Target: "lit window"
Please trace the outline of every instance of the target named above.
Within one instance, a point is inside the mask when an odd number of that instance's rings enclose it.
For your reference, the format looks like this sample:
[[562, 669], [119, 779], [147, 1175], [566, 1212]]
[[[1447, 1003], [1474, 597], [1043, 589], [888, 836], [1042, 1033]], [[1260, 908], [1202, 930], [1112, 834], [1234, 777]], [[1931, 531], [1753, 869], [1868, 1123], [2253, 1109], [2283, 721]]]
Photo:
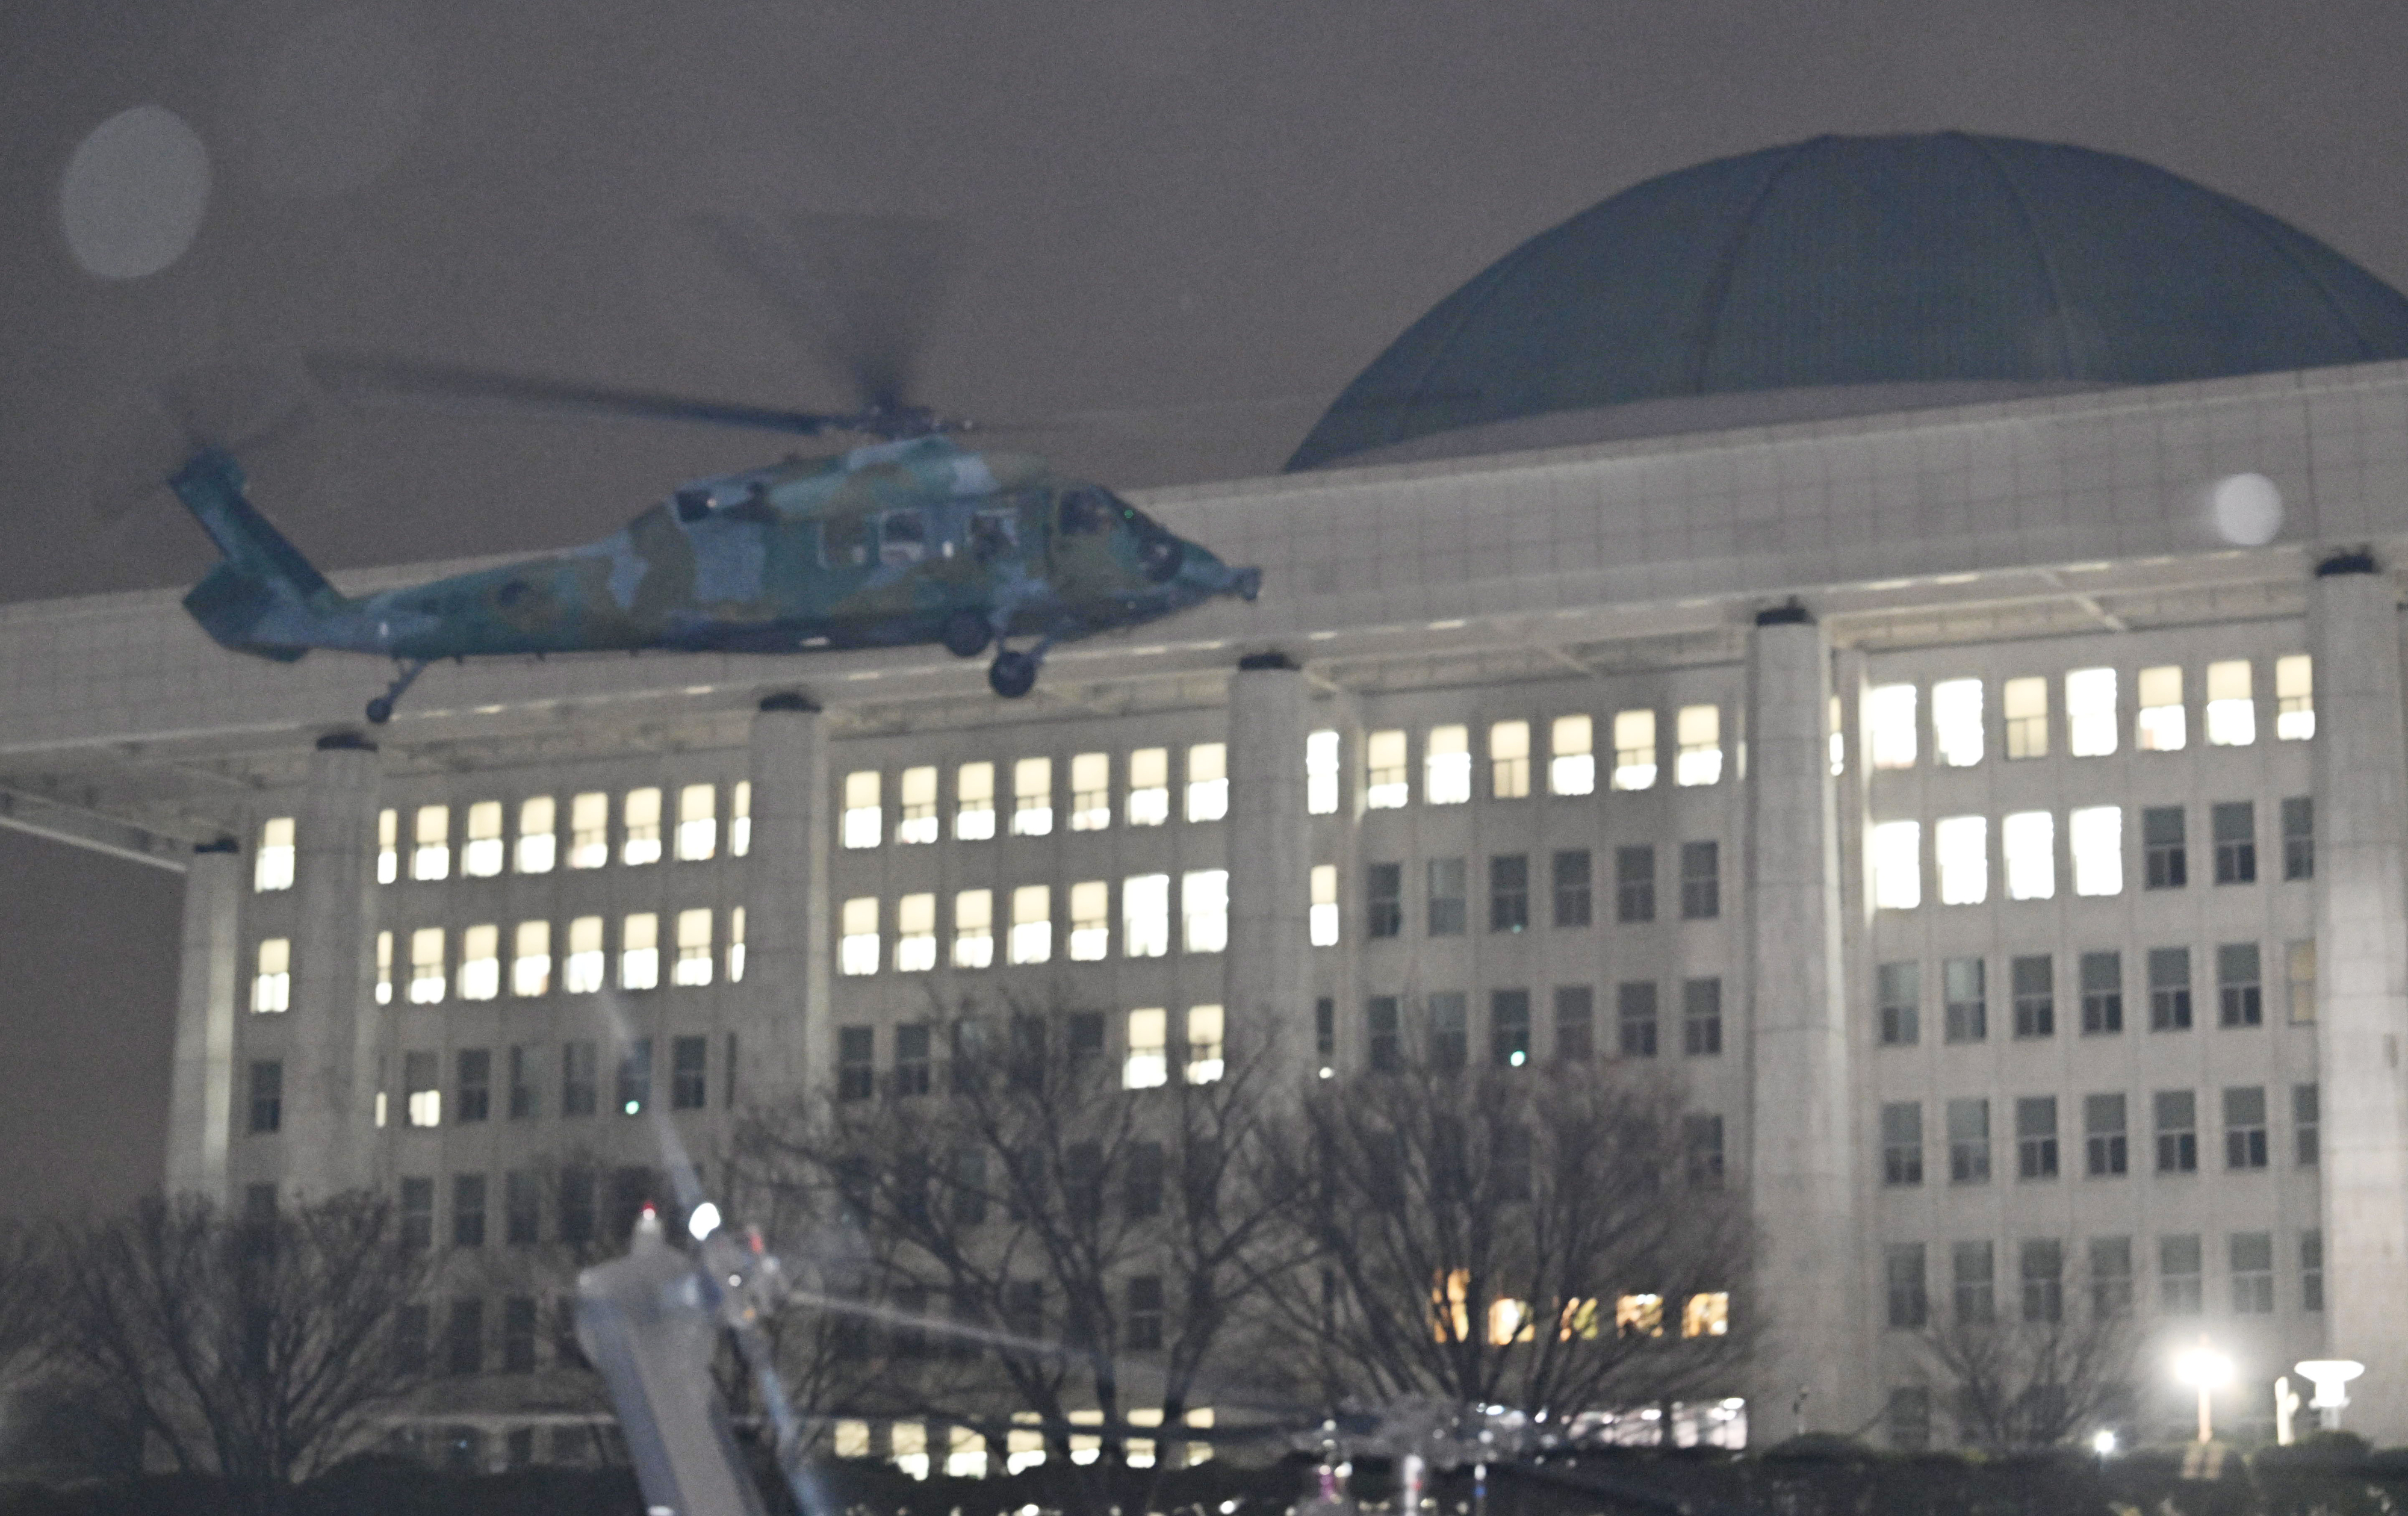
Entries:
[[955, 968], [982, 969], [992, 965], [994, 958], [993, 921], [993, 892], [985, 889], [957, 892], [953, 914], [954, 932], [951, 965]]
[[397, 842], [398, 831], [397, 811], [392, 808], [383, 808], [379, 815], [379, 846], [377, 876], [379, 884], [391, 884], [397, 879]]
[[1014, 791], [1014, 809], [1011, 822], [1011, 835], [1038, 837], [1050, 835], [1053, 829], [1052, 780], [1053, 764], [1048, 756], [1019, 759], [1013, 768]]
[[[434, 1051], [408, 1052], [404, 1058], [404, 1078], [407, 1121], [411, 1127], [429, 1128], [441, 1124], [441, 1095], [439, 1084], [439, 1059]], [[431, 1214], [431, 1195], [425, 1209]], [[418, 1181], [428, 1184], [431, 1192], [431, 1181]]]
[[1526, 1301], [1509, 1297], [1499, 1297], [1492, 1301], [1488, 1314], [1488, 1341], [1491, 1346], [1503, 1347], [1533, 1340], [1534, 1319]]
[[2069, 839], [2072, 866], [2074, 894], [2078, 896], [2113, 896], [2123, 891], [2122, 813], [2119, 807], [2104, 806], [2075, 809], [2069, 815]]
[[2005, 756], [2010, 762], [2045, 757], [2049, 751], [2048, 680], [2036, 676], [2007, 679], [2002, 685], [2002, 709], [2005, 724]]
[[2277, 708], [2276, 734], [2278, 740], [2309, 740], [2315, 736], [2315, 721], [2313, 700], [2313, 663], [2311, 655], [2297, 654], [2279, 657], [2275, 664]]
[[921, 765], [903, 769], [900, 778], [900, 814], [896, 836], [897, 843], [903, 845], [927, 845], [939, 841], [939, 824], [937, 814], [938, 795], [938, 768], [934, 765]]
[[2135, 747], [2143, 751], [2170, 751], [2182, 750], [2186, 744], [2186, 710], [2183, 701], [2183, 669], [2178, 665], [2164, 665], [2142, 669], [2138, 677], [2139, 714]]
[[844, 780], [841, 839], [844, 848], [856, 850], [878, 848], [882, 840], [882, 813], [880, 773], [877, 769], [849, 772]]
[[628, 792], [624, 802], [624, 824], [623, 863], [633, 867], [656, 864], [662, 858], [662, 794], [658, 787], [643, 787]]
[[1834, 694], [1828, 700], [1827, 723], [1828, 750], [1828, 770], [1832, 778], [1844, 776], [1846, 749], [1842, 698]]
[[1945, 905], [1981, 904], [1986, 900], [1988, 884], [1987, 820], [1980, 816], [1959, 816], [1939, 819], [1934, 827], [1934, 845], [1941, 900]]
[[726, 978], [729, 983], [740, 983], [744, 977], [746, 963], [746, 908], [740, 906], [731, 908], [728, 916], [728, 938], [726, 950]]
[[459, 980], [460, 998], [466, 1001], [488, 1001], [497, 997], [500, 991], [499, 932], [496, 924], [477, 924], [463, 930]]
[[257, 951], [257, 968], [251, 1008], [257, 1013], [282, 1013], [290, 1009], [291, 951], [289, 938], [277, 937], [261, 940]]
[[1224, 820], [1227, 814], [1229, 798], [1226, 744], [1217, 742], [1191, 745], [1187, 753], [1186, 819], [1192, 822]]
[[1425, 791], [1426, 803], [1433, 805], [1467, 804], [1471, 794], [1471, 779], [1468, 727], [1459, 723], [1432, 727], [1427, 736], [1425, 755]]
[[957, 840], [984, 840], [996, 836], [995, 795], [995, 768], [991, 762], [963, 764], [957, 770], [954, 835]]
[[552, 969], [550, 922], [538, 920], [519, 922], [515, 930], [512, 969], [512, 994], [519, 997], [537, 997], [550, 993]]
[[2117, 713], [2117, 675], [2113, 668], [2093, 668], [2071, 671], [2065, 677], [2069, 753], [2076, 757], [2111, 755], [2117, 751], [2119, 735]]
[[498, 877], [503, 871], [506, 855], [503, 808], [499, 800], [472, 803], [467, 811], [466, 837], [462, 857], [463, 876], [476, 878]]
[[1968, 767], [1980, 764], [1985, 752], [1983, 682], [1978, 679], [1959, 679], [1935, 682], [1931, 691], [1931, 711], [1936, 762], [1943, 767]]
[[1011, 894], [1011, 922], [1008, 948], [1009, 961], [1014, 965], [1035, 965], [1049, 962], [1052, 955], [1051, 892], [1048, 886], [1040, 884], [1016, 887]]
[[1918, 908], [1921, 902], [1920, 850], [1921, 827], [1917, 821], [1882, 822], [1872, 828], [1871, 844], [1874, 876], [1874, 903], [1877, 908], [1911, 909]]
[[1620, 1295], [1615, 1301], [1614, 1324], [1616, 1337], [1660, 1337], [1663, 1331], [1663, 1303], [1660, 1295], [1652, 1294]]
[[1168, 750], [1162, 747], [1135, 750], [1129, 757], [1127, 814], [1130, 826], [1163, 825], [1168, 819]]
[[1072, 798], [1069, 823], [1071, 831], [1098, 831], [1108, 828], [1111, 819], [1110, 780], [1111, 756], [1103, 751], [1075, 754], [1071, 760], [1071, 779]]
[[1182, 883], [1182, 936], [1183, 951], [1191, 953], [1216, 952], [1226, 950], [1228, 922], [1227, 870], [1216, 869], [1186, 872]]
[[258, 893], [291, 889], [294, 880], [295, 847], [295, 822], [292, 817], [269, 819], [262, 826], [260, 842], [255, 862], [254, 888]]
[[1069, 891], [1069, 957], [1075, 962], [1101, 962], [1107, 957], [1109, 949], [1110, 889], [1106, 880], [1074, 882]]
[[[1492, 796], [1498, 799], [1518, 799], [1529, 795], [1530, 731], [1526, 720], [1494, 722], [1489, 732], [1489, 753], [1492, 768]], [[1333, 794], [1331, 809], [1335, 808]]]
[[1890, 684], [1869, 689], [1864, 697], [1863, 719], [1871, 766], [1876, 769], [1906, 769], [1914, 766], [1918, 753], [1917, 715], [1918, 692], [1913, 684]]
[[1340, 940], [1339, 875], [1336, 865], [1318, 865], [1312, 867], [1310, 877], [1309, 937], [1313, 947], [1335, 946]]
[[575, 795], [571, 801], [570, 837], [568, 866], [573, 869], [595, 869], [606, 865], [609, 854], [609, 798], [606, 793], [595, 792]]
[[1682, 1334], [1684, 1337], [1717, 1337], [1727, 1335], [1729, 1319], [1729, 1297], [1727, 1292], [1698, 1293], [1689, 1296], [1684, 1307]]
[[676, 918], [676, 938], [677, 955], [672, 972], [674, 984], [681, 986], [697, 987], [710, 985], [713, 977], [712, 912], [708, 908], [688, 908], [679, 912]]
[[2006, 814], [2001, 822], [2001, 838], [2005, 858], [2007, 894], [2011, 900], [2051, 899], [2056, 894], [2054, 816], [2049, 811], [2028, 811]]
[[1366, 745], [1367, 782], [1365, 803], [1369, 808], [1401, 808], [1410, 799], [1407, 763], [1407, 742], [1405, 731], [1393, 729], [1370, 733]]
[[564, 976], [564, 990], [570, 994], [596, 993], [602, 988], [605, 980], [604, 931], [603, 918], [597, 915], [576, 918], [569, 924]]
[[438, 926], [414, 930], [410, 939], [410, 977], [408, 997], [410, 1004], [438, 1004], [444, 1000], [447, 990], [444, 930]]
[[1596, 774], [1591, 717], [1583, 714], [1556, 717], [1551, 724], [1549, 787], [1553, 794], [1571, 796], [1594, 794]]
[[713, 784], [688, 784], [679, 791], [679, 815], [675, 853], [680, 861], [704, 861], [713, 857], [717, 849], [716, 788]]
[[2212, 662], [2206, 669], [2207, 695], [2204, 730], [2209, 746], [2253, 746], [2256, 737], [2255, 708], [2251, 662], [2244, 660]]
[[622, 949], [620, 958], [620, 987], [626, 990], [651, 990], [658, 986], [660, 960], [658, 937], [658, 917], [654, 912], [628, 913], [623, 920]]
[[905, 894], [898, 900], [896, 919], [897, 938], [893, 965], [897, 972], [923, 972], [934, 969], [937, 961], [936, 896], [933, 893]]
[[751, 815], [752, 786], [749, 779], [738, 781], [734, 785], [731, 797], [729, 847], [730, 856], [742, 857], [749, 855], [752, 827]]
[[1218, 1081], [1225, 1072], [1224, 1049], [1225, 1014], [1220, 1004], [1190, 1007], [1186, 1020], [1186, 1051], [1185, 1081], [1190, 1084], [1199, 1085]]
[[441, 880], [450, 874], [449, 806], [419, 807], [414, 822], [411, 878], [417, 880]]
[[841, 907], [839, 965], [840, 973], [849, 976], [873, 975], [878, 971], [880, 955], [879, 923], [879, 903], [875, 896], [849, 898]]
[[[1333, 730], [1319, 730], [1309, 734], [1306, 756], [1308, 813], [1316, 815], [1334, 814], [1339, 807], [1340, 755], [1340, 735]], [[1136, 807], [1133, 794], [1132, 809]]]
[[378, 1005], [389, 1005], [393, 997], [394, 934], [388, 929], [378, 934], [376, 948], [376, 974], [375, 998]]
[[1156, 1008], [1134, 1009], [1127, 1016], [1127, 1052], [1124, 1080], [1125, 1089], [1155, 1088], [1168, 1083], [1168, 1022], [1166, 1010]]
[[1164, 956], [1168, 950], [1169, 929], [1168, 908], [1169, 879], [1166, 873], [1128, 877], [1122, 887], [1124, 954], [1133, 958]]
[[1614, 710], [1613, 715], [1613, 788], [1618, 789], [1655, 789], [1655, 713], [1650, 710]]
[[1676, 760], [1676, 783], [1681, 786], [1704, 786], [1718, 783], [1722, 772], [1723, 761], [1719, 726], [1719, 707], [1713, 705], [1682, 707], [1675, 721], [1678, 750]]

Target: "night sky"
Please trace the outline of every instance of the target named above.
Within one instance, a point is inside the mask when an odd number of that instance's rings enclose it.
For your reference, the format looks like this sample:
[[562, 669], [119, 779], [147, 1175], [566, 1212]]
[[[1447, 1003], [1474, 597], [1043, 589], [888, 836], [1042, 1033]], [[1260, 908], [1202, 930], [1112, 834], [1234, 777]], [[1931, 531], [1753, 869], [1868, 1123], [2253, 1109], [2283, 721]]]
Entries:
[[[921, 397], [975, 417], [1070, 421], [1040, 441], [1068, 468], [1128, 487], [1272, 472], [1341, 385], [1425, 308], [1524, 238], [1648, 176], [1817, 134], [1961, 129], [2057, 140], [2135, 155], [2280, 215], [2407, 288], [2408, 6], [2386, 0], [2275, 7], [2252, 0], [1862, 0], [1858, 3], [1131, 0], [748, 5], [158, 3], [12, 0], [0, 16], [0, 600], [189, 582], [211, 561], [203, 537], [160, 493], [107, 525], [90, 508], [95, 487], [160, 445], [139, 402], [161, 379], [229, 361], [283, 373], [309, 348], [366, 349], [768, 404], [835, 406], [846, 398], [759, 294], [711, 255], [696, 217], [873, 211], [948, 218], [962, 250], [927, 325]], [[161, 1166], [180, 880], [0, 831], [0, 1216], [118, 1207], [156, 1182]], [[327, 414], [254, 468], [259, 502], [325, 567], [535, 550], [607, 532], [685, 477], [764, 462], [776, 440], [698, 429], [380, 411]], [[175, 113], [199, 146], [164, 127], [79, 149], [103, 122], [145, 104]], [[177, 199], [198, 222], [180, 254]]]

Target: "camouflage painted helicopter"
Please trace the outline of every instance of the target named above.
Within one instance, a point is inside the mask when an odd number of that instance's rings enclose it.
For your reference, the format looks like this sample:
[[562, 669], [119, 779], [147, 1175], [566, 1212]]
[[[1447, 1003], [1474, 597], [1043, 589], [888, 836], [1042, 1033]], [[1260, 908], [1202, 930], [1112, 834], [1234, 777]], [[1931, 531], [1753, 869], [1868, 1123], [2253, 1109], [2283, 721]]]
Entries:
[[[882, 438], [842, 453], [695, 480], [602, 540], [552, 554], [355, 598], [340, 594], [247, 500], [243, 474], [228, 450], [203, 445], [168, 482], [225, 556], [183, 599], [192, 616], [225, 648], [283, 662], [321, 648], [391, 657], [398, 676], [366, 709], [380, 723], [423, 669], [438, 659], [627, 650], [771, 652], [937, 643], [966, 659], [996, 646], [988, 682], [1004, 698], [1026, 695], [1054, 644], [1153, 620], [1219, 595], [1256, 597], [1260, 570], [1227, 566], [1203, 546], [1178, 537], [1103, 486], [1058, 478], [1037, 457], [963, 448], [948, 433], [961, 428], [919, 408], [875, 408], [848, 415], [779, 411], [480, 376], [421, 365], [379, 365], [380, 375], [467, 393], [486, 389], [551, 404], [815, 435], [847, 429]], [[322, 378], [366, 366], [322, 360]], [[1010, 649], [1011, 636], [1035, 636], [1033, 647]]]

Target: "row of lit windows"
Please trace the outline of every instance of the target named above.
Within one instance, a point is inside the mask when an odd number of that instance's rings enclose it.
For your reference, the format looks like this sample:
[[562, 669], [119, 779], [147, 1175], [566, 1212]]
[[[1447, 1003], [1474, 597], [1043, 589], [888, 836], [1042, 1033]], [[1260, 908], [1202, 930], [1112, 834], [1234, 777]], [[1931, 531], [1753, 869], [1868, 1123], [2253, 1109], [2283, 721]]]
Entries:
[[[1980, 1043], [1989, 1038], [1992, 993], [1985, 959], [1975, 955], [1944, 958], [1940, 978], [1945, 1042]], [[2264, 1025], [2264, 988], [2258, 942], [2222, 943], [2214, 949], [2215, 1022], [2224, 1029]], [[2194, 1025], [2192, 950], [2185, 945], [2144, 950], [2147, 1025], [2152, 1032], [2187, 1031]], [[2049, 953], [2012, 955], [2007, 999], [2015, 1040], [2048, 1038], [2057, 1035], [2057, 999], [2056, 959]], [[2075, 954], [2081, 1035], [2114, 1036], [2125, 1031], [2125, 955], [2116, 949]], [[1875, 975], [1877, 1037], [1883, 1046], [1914, 1046], [1920, 1043], [1925, 997], [1923, 964], [1911, 960], [1878, 964]], [[2299, 1025], [2315, 1021], [2316, 955], [2315, 940], [2303, 939], [2284, 945], [2287, 1018]]]
[[[1014, 965], [1044, 964], [1054, 957], [1054, 890], [1039, 883], [1002, 892], [976, 888], [953, 894], [949, 964], [958, 969], [983, 969], [995, 965], [997, 929], [1004, 926], [1005, 962]], [[1121, 880], [1122, 956], [1131, 958], [1160, 957], [1171, 951], [1172, 875], [1154, 872]], [[1180, 948], [1186, 953], [1220, 953], [1227, 945], [1229, 904], [1226, 869], [1190, 870], [1178, 879]], [[1111, 887], [1108, 880], [1076, 882], [1063, 892], [1067, 908], [1067, 956], [1074, 962], [1100, 962], [1111, 954]], [[933, 892], [902, 895], [896, 903], [892, 968], [899, 972], [924, 972], [939, 965], [938, 897]], [[847, 976], [878, 974], [882, 963], [882, 902], [875, 895], [849, 898], [841, 906], [838, 967]], [[1312, 869], [1314, 939], [1335, 941], [1337, 878], [1334, 865]], [[1010, 920], [997, 921], [998, 894]]]
[[[1950, 1308], [1958, 1325], [1987, 1325], [2001, 1319], [1995, 1243], [1985, 1239], [1949, 1244]], [[2064, 1319], [2068, 1272], [2064, 1243], [2056, 1237], [2021, 1240], [2017, 1255], [2020, 1317], [2028, 1323], [2057, 1323]], [[1925, 1330], [1933, 1319], [1926, 1244], [1903, 1242], [1884, 1249], [1885, 1322], [1893, 1330]], [[2128, 1235], [2089, 1238], [2086, 1276], [2073, 1282], [2087, 1286], [2089, 1313], [2097, 1321], [2128, 1317], [2134, 1308], [2134, 1250]], [[2267, 1315], [2274, 1310], [2274, 1249], [2272, 1232], [2238, 1232], [2227, 1236], [2230, 1309], [2236, 1316]], [[2197, 1316], [2205, 1312], [2203, 1251], [2199, 1233], [2157, 1237], [2157, 1310], [2168, 1316]], [[2300, 1309], [2314, 1313], [2324, 1309], [2324, 1249], [2320, 1229], [2301, 1232], [2298, 1252]]]
[[[1929, 685], [1931, 756], [1939, 767], [1970, 767], [1984, 761], [1990, 740], [1984, 679], [1960, 677]], [[2094, 666], [2063, 675], [2065, 751], [2079, 758], [2117, 752], [2122, 736], [2117, 669]], [[1921, 749], [1920, 688], [1911, 682], [1870, 687], [1863, 701], [1864, 737], [1870, 765], [1878, 770], [1915, 767]], [[2209, 746], [2252, 746], [2258, 737], [2254, 665], [2243, 659], [2212, 662], [2205, 665], [2204, 737]], [[2183, 665], [2168, 665], [2139, 669], [2132, 744], [2142, 751], [2180, 751], [2190, 738]], [[2000, 689], [2004, 755], [2010, 761], [2047, 757], [2052, 748], [2049, 679], [2033, 676], [2005, 679]], [[2308, 740], [2315, 733], [2312, 658], [2300, 653], [2274, 659], [2275, 734], [2280, 740]]]
[[[1616, 791], [1645, 791], [1658, 784], [1663, 757], [1657, 712], [1650, 708], [1621, 710], [1611, 718], [1608, 782]], [[1595, 722], [1588, 714], [1568, 714], [1548, 722], [1544, 775], [1548, 794], [1577, 797], [1596, 793], [1598, 776]], [[1422, 799], [1427, 805], [1468, 804], [1475, 792], [1470, 727], [1463, 724], [1440, 724], [1426, 730], [1422, 752]], [[1723, 773], [1720, 708], [1712, 704], [1680, 708], [1673, 718], [1671, 765], [1674, 782], [1682, 787], [1717, 784]], [[1371, 809], [1402, 808], [1412, 799], [1409, 733], [1400, 728], [1370, 731], [1365, 740], [1365, 807]], [[1529, 721], [1495, 722], [1487, 727], [1488, 796], [1499, 800], [1526, 798], [1532, 793], [1533, 731]], [[1320, 814], [1337, 809], [1338, 733], [1314, 733], [1308, 745], [1308, 780], [1318, 780], [1310, 808]]]
[[[1050, 756], [1022, 758], [1009, 765], [1010, 836], [1043, 837], [1055, 831], [1055, 763]], [[998, 765], [982, 760], [955, 766], [951, 834], [959, 841], [989, 840], [998, 835]], [[1138, 749], [1127, 754], [1124, 820], [1128, 826], [1166, 824], [1172, 817], [1169, 748]], [[1182, 815], [1190, 822], [1218, 822], [1227, 815], [1229, 795], [1226, 744], [1212, 741], [1185, 748]], [[1069, 761], [1068, 831], [1103, 831], [1113, 822], [1111, 754], [1098, 751], [1075, 754]], [[876, 849], [885, 840], [884, 777], [875, 769], [852, 771], [844, 779], [840, 840], [849, 849]], [[895, 841], [905, 846], [939, 841], [939, 768], [932, 765], [907, 767], [899, 774]]]
[[[2119, 1091], [2083, 1095], [2082, 1172], [2090, 1179], [2122, 1179], [2131, 1170], [2127, 1095]], [[2225, 1170], [2235, 1173], [2265, 1171], [2272, 1161], [2265, 1086], [2226, 1087], [2221, 1091]], [[1992, 1179], [1991, 1101], [1985, 1096], [1944, 1101], [1948, 1182], [1956, 1185], [1985, 1184]], [[2178, 1089], [2152, 1093], [2156, 1173], [2168, 1176], [2196, 1173], [2200, 1166], [2200, 1103], [2195, 1090]], [[2054, 1094], [2014, 1099], [2014, 1172], [2019, 1180], [2055, 1180], [2061, 1174], [2058, 1098]], [[1890, 1187], [1914, 1187], [1924, 1183], [1926, 1146], [1924, 1107], [1917, 1101], [1884, 1103], [1880, 1116], [1883, 1183]], [[2291, 1088], [2291, 1156], [2299, 1167], [2314, 1167], [2319, 1163], [2320, 1105], [2318, 1086], [2311, 1081]]]
[[[505, 983], [504, 933], [496, 922], [459, 928], [455, 959], [451, 930], [438, 926], [377, 934], [375, 997], [380, 1005], [393, 1002], [397, 969], [407, 970], [401, 985], [408, 1004], [436, 1006], [453, 996], [468, 1002], [499, 999]], [[621, 918], [615, 985], [622, 990], [651, 990], [662, 985], [665, 956], [670, 984], [696, 987], [711, 984], [722, 955], [714, 951], [714, 912], [706, 907], [669, 913], [669, 938], [664, 941], [662, 912], [633, 912]], [[511, 996], [531, 999], [552, 994], [558, 968], [558, 989], [572, 994], [596, 993], [610, 981], [603, 916], [571, 918], [565, 936], [566, 952], [555, 961], [553, 925], [547, 919], [519, 922], [509, 937], [508, 984]], [[254, 1013], [280, 1013], [291, 1009], [292, 940], [272, 937], [258, 943], [251, 999]], [[729, 983], [742, 980], [745, 964], [745, 909], [739, 906], [727, 911], [723, 965]]]
[[[1938, 818], [1930, 827], [1938, 898], [1942, 905], [1979, 905], [1990, 898], [1992, 820], [1980, 814]], [[2124, 809], [2107, 805], [2071, 808], [2065, 827], [2072, 893], [2086, 897], [2116, 895], [2125, 889]], [[2059, 889], [2057, 815], [2045, 809], [2006, 813], [1997, 825], [2008, 900], [2053, 899]], [[1914, 909], [1923, 905], [1927, 880], [1923, 863], [1924, 822], [1908, 820], [1875, 823], [1869, 834], [1874, 906], [1885, 909]], [[2189, 851], [2185, 807], [2140, 807], [2143, 888], [2153, 890], [2182, 888], [2189, 881]], [[2256, 808], [2252, 801], [2218, 803], [2209, 808], [2215, 884], [2249, 884], [2258, 879]], [[2281, 802], [2282, 879], [2296, 882], [2314, 875], [2314, 806], [2310, 797], [2292, 797]]]

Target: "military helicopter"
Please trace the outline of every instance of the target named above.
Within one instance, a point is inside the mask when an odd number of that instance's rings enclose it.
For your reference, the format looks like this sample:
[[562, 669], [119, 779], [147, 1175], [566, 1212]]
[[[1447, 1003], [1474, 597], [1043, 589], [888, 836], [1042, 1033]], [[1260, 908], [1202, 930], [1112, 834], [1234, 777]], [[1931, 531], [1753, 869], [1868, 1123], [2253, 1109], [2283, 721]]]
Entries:
[[[1037, 456], [967, 448], [954, 439], [974, 425], [906, 400], [904, 343], [893, 310], [819, 280], [789, 311], [818, 293], [846, 317], [827, 340], [861, 403], [851, 412], [788, 410], [513, 376], [425, 362], [345, 354], [314, 354], [306, 365], [322, 391], [625, 419], [694, 422], [810, 436], [847, 432], [874, 439], [832, 457], [802, 458], [691, 481], [602, 540], [532, 559], [360, 597], [343, 596], [251, 503], [231, 445], [187, 421], [185, 462], [167, 482], [224, 557], [183, 599], [208, 635], [231, 650], [287, 663], [322, 649], [390, 657], [397, 674], [365, 713], [381, 724], [423, 669], [438, 660], [625, 650], [777, 653], [935, 643], [964, 659], [994, 649], [989, 685], [1005, 699], [1027, 695], [1054, 644], [1145, 622], [1221, 595], [1255, 599], [1261, 571], [1227, 565], [1203, 546], [1178, 537], [1103, 485], [1059, 477]], [[884, 267], [927, 241], [923, 228], [858, 219], [850, 224], [853, 266]], [[777, 251], [754, 229], [720, 226], [723, 250], [778, 295]]]

